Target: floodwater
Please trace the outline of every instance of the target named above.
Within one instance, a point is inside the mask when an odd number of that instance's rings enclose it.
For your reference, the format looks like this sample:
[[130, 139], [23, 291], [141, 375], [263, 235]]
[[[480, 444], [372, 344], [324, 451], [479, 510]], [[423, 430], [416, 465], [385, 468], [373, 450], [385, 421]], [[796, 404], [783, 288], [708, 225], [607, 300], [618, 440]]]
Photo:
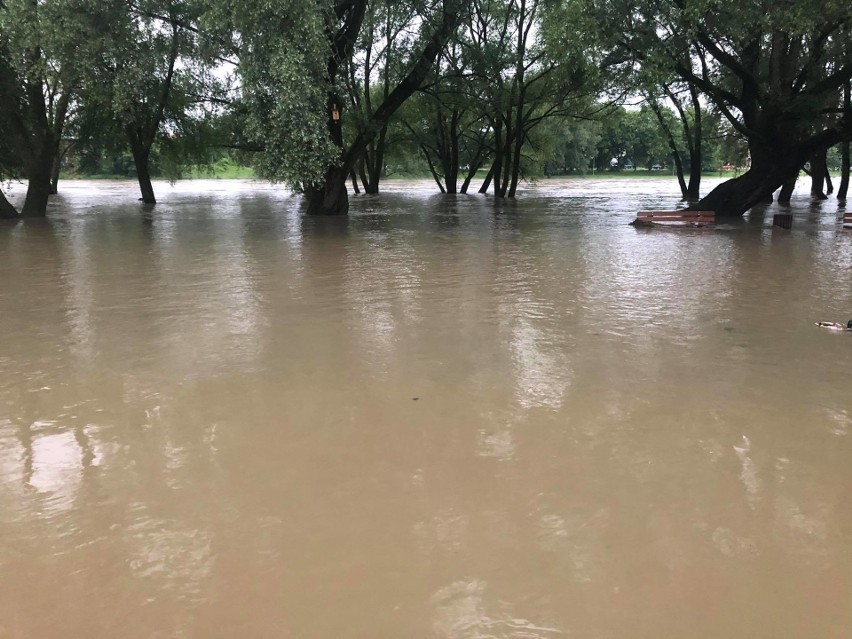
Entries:
[[426, 182], [391, 184], [384, 195], [355, 197], [347, 219], [303, 218], [297, 197], [262, 183], [205, 181], [158, 186], [160, 205], [144, 208], [131, 184], [64, 183], [47, 222], [5, 224], [0, 237], [0, 638], [560, 638], [847, 638], [852, 636], [852, 335], [818, 330], [812, 322], [852, 318], [852, 232], [839, 230], [835, 200], [812, 206], [804, 192], [793, 201], [794, 230], [771, 229], [772, 206], [715, 229], [634, 229], [627, 224], [639, 209], [676, 206], [673, 180], [546, 181], [499, 206], [480, 196], [442, 197]]

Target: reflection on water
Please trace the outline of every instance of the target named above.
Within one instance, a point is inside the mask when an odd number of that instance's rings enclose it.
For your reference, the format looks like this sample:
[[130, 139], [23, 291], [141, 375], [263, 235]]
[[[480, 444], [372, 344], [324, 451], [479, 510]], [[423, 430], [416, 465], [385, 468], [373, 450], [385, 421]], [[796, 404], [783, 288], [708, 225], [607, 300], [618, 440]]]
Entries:
[[635, 229], [627, 225], [636, 210], [674, 206], [676, 184], [663, 180], [547, 182], [506, 204], [475, 196], [436, 197], [427, 183], [397, 183], [380, 197], [358, 196], [347, 219], [303, 219], [297, 198], [268, 185], [223, 182], [179, 183], [156, 207], [141, 210], [128, 185], [69, 184], [51, 205], [51, 220], [0, 227], [0, 637], [411, 637], [846, 636], [852, 624], [852, 584], [849, 372], [852, 368], [852, 339], [815, 329], [812, 322], [852, 317], [852, 233], [838, 231], [836, 204], [795, 201], [793, 231], [771, 229], [772, 206], [715, 229]]

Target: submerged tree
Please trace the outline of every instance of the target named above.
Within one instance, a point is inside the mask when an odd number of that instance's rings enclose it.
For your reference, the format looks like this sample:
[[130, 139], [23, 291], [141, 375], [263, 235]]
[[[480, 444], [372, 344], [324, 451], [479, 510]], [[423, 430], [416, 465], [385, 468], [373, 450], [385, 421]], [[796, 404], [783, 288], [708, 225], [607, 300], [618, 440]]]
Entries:
[[343, 133], [345, 74], [365, 18], [368, 0], [343, 0], [339, 3], [280, 0], [260, 5], [246, 0], [223, 5], [220, 10], [233, 26], [240, 49], [240, 69], [244, 91], [244, 103], [248, 108], [248, 133], [264, 145], [258, 168], [263, 176], [301, 188], [306, 196], [308, 214], [347, 214], [348, 208], [347, 179], [371, 142], [387, 124], [400, 106], [422, 83], [441, 49], [454, 30], [458, 20], [457, 0], [424, 4], [418, 33], [410, 55], [401, 65], [404, 69], [394, 81], [389, 93], [365, 120], [351, 140], [345, 142]]
[[[220, 48], [205, 42], [200, 27], [202, 6], [193, 0], [111, 0], [100, 3], [100, 11], [111, 23], [112, 38], [93, 72], [93, 78], [84, 89], [84, 105], [90, 110], [98, 110], [105, 125], [123, 138], [131, 150], [143, 202], [156, 203], [151, 177], [151, 162], [156, 152], [161, 168], [169, 169], [170, 176], [177, 176], [185, 161], [203, 158], [202, 137], [207, 117], [209, 99], [216, 99], [218, 83], [210, 73]], [[100, 134], [101, 142], [107, 142], [106, 136]]]
[[[673, 106], [677, 115], [677, 124], [675, 125], [670, 117], [666, 117], [667, 113], [655, 97], [649, 96], [648, 103], [658, 121], [670, 150], [682, 196], [686, 200], [697, 200], [699, 196], [703, 156], [702, 107], [700, 103], [697, 90], [694, 85], [687, 86], [688, 102], [669, 85], [663, 85], [663, 93]], [[684, 164], [688, 165], [689, 181], [687, 185]], [[685, 146], [686, 163], [681, 150]]]
[[[420, 3], [379, 0], [368, 3], [364, 20], [355, 49], [348, 62], [348, 75], [346, 79], [347, 95], [350, 106], [349, 126], [344, 128], [344, 133], [351, 131], [349, 138], [354, 138], [368, 127], [373, 125], [371, 121], [378, 107], [388, 99], [393, 89], [405, 71], [405, 66], [410, 58], [410, 52], [416, 41], [423, 8]], [[384, 170], [390, 120], [380, 124], [379, 129], [366, 144], [363, 154], [356, 162], [355, 171], [366, 193], [378, 193], [380, 180]]]
[[68, 117], [74, 106], [75, 93], [96, 51], [101, 49], [109, 31], [108, 25], [100, 23], [89, 11], [91, 7], [85, 1], [31, 0], [0, 0], [0, 128], [4, 138], [5, 154], [12, 156], [5, 163], [15, 165], [27, 182], [27, 192], [19, 214], [4, 196], [0, 195], [0, 216], [42, 217], [46, 215], [48, 201], [51, 191], [51, 177]]
[[844, 3], [822, 0], [809, 4], [779, 4], [766, 0], [721, 4], [707, 0], [676, 0], [640, 3], [624, 0], [587, 0], [587, 8], [595, 15], [611, 55], [633, 69], [647, 65], [669, 69], [704, 94], [748, 141], [752, 164], [746, 173], [715, 188], [693, 207], [714, 210], [720, 215], [738, 216], [768, 196], [798, 171], [808, 158], [838, 143], [852, 133], [852, 117], [840, 107], [839, 90], [852, 75], [852, 54], [844, 44], [852, 14]]
[[[467, 193], [471, 181], [493, 150], [490, 128], [487, 124], [487, 110], [476, 90], [468, 69], [466, 70], [462, 44], [457, 40], [446, 45], [425, 88], [409, 102], [402, 116], [403, 123], [426, 162], [432, 176], [442, 193]], [[460, 187], [458, 183], [461, 171], [464, 176]]]
[[[514, 197], [521, 177], [521, 161], [525, 143], [530, 139], [531, 131], [548, 118], [576, 114], [588, 107], [589, 77], [590, 69], [571, 40], [572, 30], [562, 22], [559, 29], [554, 28], [554, 23], [565, 19], [567, 13], [551, 10], [543, 0], [512, 0], [505, 2], [490, 0], [476, 0], [471, 7], [472, 18], [463, 35], [472, 76], [479, 88], [479, 100], [484, 107], [493, 139], [492, 165], [480, 189], [482, 194], [492, 187], [495, 197]], [[560, 33], [549, 45], [541, 32]]]

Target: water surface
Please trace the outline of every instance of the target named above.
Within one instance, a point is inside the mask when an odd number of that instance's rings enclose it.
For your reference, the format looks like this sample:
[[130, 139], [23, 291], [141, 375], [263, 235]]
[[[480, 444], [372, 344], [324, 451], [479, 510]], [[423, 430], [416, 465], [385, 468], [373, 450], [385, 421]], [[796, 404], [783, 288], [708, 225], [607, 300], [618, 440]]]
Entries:
[[356, 196], [346, 219], [305, 219], [297, 196], [261, 183], [211, 181], [160, 185], [156, 208], [137, 203], [133, 184], [65, 183], [45, 222], [2, 225], [0, 240], [0, 638], [116, 637], [475, 638], [849, 637], [852, 624], [852, 335], [819, 331], [812, 322], [852, 318], [852, 232], [838, 231], [836, 201], [812, 205], [803, 192], [795, 197], [793, 231], [770, 228], [774, 205], [714, 229], [635, 229], [627, 225], [638, 209], [676, 206], [673, 180], [547, 181], [500, 205], [480, 196], [441, 197], [428, 182], [392, 183], [381, 197]]

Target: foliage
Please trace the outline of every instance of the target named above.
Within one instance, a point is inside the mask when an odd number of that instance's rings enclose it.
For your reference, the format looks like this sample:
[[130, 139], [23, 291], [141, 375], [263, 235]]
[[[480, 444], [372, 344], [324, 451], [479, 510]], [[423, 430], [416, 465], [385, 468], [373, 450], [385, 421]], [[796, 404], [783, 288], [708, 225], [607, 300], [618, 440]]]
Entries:
[[214, 2], [213, 11], [205, 18], [220, 29], [231, 30], [234, 46], [238, 48], [240, 57], [239, 71], [242, 88], [240, 102], [245, 138], [263, 149], [256, 160], [258, 175], [298, 187], [304, 183], [321, 181], [327, 166], [339, 157], [340, 152], [328, 135], [326, 125], [327, 114], [326, 107], [329, 79], [327, 64], [329, 53], [328, 31], [335, 20], [333, 4], [326, 0], [273, 0], [261, 3], [250, 0], [223, 0]]

